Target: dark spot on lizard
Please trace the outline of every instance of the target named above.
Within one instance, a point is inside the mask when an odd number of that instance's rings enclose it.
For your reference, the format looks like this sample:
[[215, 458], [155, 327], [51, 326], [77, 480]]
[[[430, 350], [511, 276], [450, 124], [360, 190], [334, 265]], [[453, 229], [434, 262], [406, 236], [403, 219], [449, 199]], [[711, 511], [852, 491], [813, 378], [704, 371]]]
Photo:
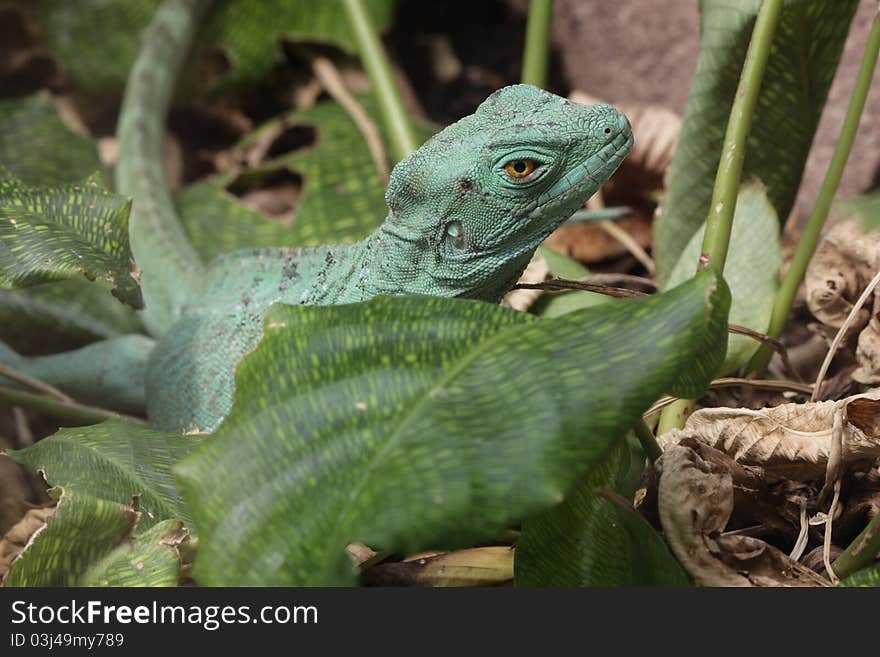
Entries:
[[293, 279], [297, 277], [297, 263], [288, 260], [284, 265], [282, 269], [282, 277], [285, 279]]
[[332, 251], [328, 250], [326, 256], [326, 263], [327, 265], [331, 265], [334, 261], [334, 257]]
[[251, 300], [249, 296], [247, 296], [247, 295], [243, 297], [241, 301], [242, 305], [246, 306], [249, 305]]
[[472, 191], [474, 187], [474, 183], [471, 179], [464, 178], [459, 181], [459, 187], [462, 192], [468, 192]]

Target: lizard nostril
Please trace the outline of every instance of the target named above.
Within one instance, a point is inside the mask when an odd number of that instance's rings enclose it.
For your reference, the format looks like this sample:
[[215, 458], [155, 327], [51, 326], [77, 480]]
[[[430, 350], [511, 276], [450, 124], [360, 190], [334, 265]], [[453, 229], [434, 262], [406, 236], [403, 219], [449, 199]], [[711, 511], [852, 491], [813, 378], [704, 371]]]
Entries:
[[611, 134], [611, 128], [606, 126], [604, 129], [604, 133], [607, 135]]

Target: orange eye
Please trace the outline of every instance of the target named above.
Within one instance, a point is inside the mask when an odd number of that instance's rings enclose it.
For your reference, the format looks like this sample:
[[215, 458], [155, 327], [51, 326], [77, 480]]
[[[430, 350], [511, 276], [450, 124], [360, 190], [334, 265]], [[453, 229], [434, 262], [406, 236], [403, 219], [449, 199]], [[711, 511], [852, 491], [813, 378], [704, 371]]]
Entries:
[[527, 176], [534, 171], [536, 165], [536, 161], [531, 159], [518, 159], [507, 162], [504, 166], [505, 172], [513, 178], [519, 179]]

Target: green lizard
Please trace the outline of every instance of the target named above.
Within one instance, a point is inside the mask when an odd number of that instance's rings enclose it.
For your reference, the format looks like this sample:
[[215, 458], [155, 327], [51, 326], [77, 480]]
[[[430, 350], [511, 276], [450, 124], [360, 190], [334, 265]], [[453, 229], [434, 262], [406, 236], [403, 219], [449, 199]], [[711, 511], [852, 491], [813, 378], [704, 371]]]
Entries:
[[132, 248], [142, 276], [146, 326], [154, 338], [127, 336], [64, 354], [13, 361], [26, 373], [67, 388], [87, 399], [99, 399], [126, 407], [137, 406], [144, 393], [149, 419], [154, 426], [168, 431], [214, 430], [232, 407], [235, 365], [260, 342], [264, 313], [274, 303], [321, 305], [356, 303], [378, 295], [425, 295], [472, 298], [496, 304], [515, 283], [541, 241], [576, 211], [610, 177], [632, 146], [631, 130], [625, 115], [608, 105], [584, 106], [524, 84], [497, 90], [473, 114], [444, 129], [394, 168], [386, 195], [389, 215], [375, 231], [361, 242], [306, 248], [281, 247], [240, 250], [204, 265], [188, 241], [176, 215], [164, 177], [161, 152], [165, 118], [178, 73], [208, 2], [201, 0], [166, 0], [156, 13], [129, 78], [118, 127], [120, 154], [116, 175], [117, 191], [135, 199], [129, 226]]

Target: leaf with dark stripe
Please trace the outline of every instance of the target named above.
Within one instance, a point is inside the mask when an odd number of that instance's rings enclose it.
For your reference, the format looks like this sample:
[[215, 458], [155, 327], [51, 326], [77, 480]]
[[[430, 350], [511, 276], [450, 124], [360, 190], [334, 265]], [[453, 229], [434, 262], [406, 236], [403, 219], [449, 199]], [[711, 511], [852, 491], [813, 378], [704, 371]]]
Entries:
[[140, 288], [133, 271], [133, 264], [128, 235], [128, 221], [131, 201], [101, 189], [94, 180], [65, 187], [29, 187], [14, 178], [0, 179], [0, 286], [21, 287], [68, 278], [81, 274], [90, 280], [100, 279], [113, 283], [113, 295], [136, 309], [143, 306]]
[[[619, 491], [628, 495], [621, 502], [631, 500], [633, 489], [620, 490], [627, 478], [631, 455], [622, 438], [616, 446], [560, 504], [525, 521], [517, 544], [515, 558], [516, 584], [522, 586], [689, 586], [690, 580], [661, 537], [635, 510], [621, 506], [608, 499], [606, 491]], [[637, 463], [641, 469], [642, 458]]]
[[612, 302], [546, 321], [480, 302], [450, 299], [380, 297], [364, 304], [320, 308], [276, 306], [268, 312], [264, 341], [238, 366], [234, 409], [217, 433], [174, 468], [201, 539], [195, 577], [204, 585], [294, 585], [351, 583], [355, 577], [343, 549], [352, 540], [403, 553], [473, 544], [556, 503], [600, 462], [651, 402], [664, 392], [693, 397], [702, 391], [724, 358], [729, 291], [723, 281], [706, 272], [677, 288], [656, 297]]
[[[756, 178], [763, 182], [780, 221], [789, 216], [813, 137], [859, 0], [785, 0], [754, 114], [743, 170], [743, 180]], [[680, 139], [667, 176], [667, 193], [662, 205], [662, 213], [655, 224], [655, 247], [658, 272], [668, 275], [686, 244], [707, 218], [721, 147], [760, 0], [701, 0], [701, 50], [684, 115]]]

